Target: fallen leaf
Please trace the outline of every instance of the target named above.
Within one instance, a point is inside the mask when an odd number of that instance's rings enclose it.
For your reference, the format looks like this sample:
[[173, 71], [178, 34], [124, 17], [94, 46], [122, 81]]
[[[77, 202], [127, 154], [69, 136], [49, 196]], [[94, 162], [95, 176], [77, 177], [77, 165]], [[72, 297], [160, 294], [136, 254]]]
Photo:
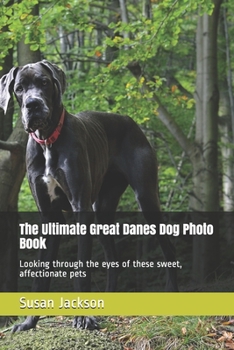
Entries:
[[64, 319], [64, 316], [56, 316], [56, 320], [61, 321], [65, 320]]
[[203, 324], [204, 323], [200, 320], [202, 319], [199, 319], [197, 325], [196, 330], [202, 329], [201, 328]]
[[104, 329], [100, 329], [100, 331], [103, 333], [105, 333], [109, 330], [106, 328], [102, 328]]
[[219, 342], [224, 342], [225, 341], [225, 337], [223, 336], [222, 336], [216, 340]]
[[130, 339], [131, 335], [127, 334], [128, 335], [124, 335], [120, 337], [119, 336], [119, 341], [125, 341]]
[[183, 335], [186, 335], [187, 331], [186, 327], [182, 327], [182, 329], [181, 330]]
[[228, 341], [226, 342], [225, 343], [225, 348], [232, 350], [234, 349], [234, 342], [232, 341]]
[[228, 332], [224, 331], [223, 334], [226, 338], [228, 340], [232, 340], [233, 338], [233, 333], [232, 332]]
[[218, 334], [214, 333], [210, 333], [206, 335], [209, 337], [214, 337]]
[[221, 323], [224, 325], [233, 325], [234, 323], [234, 319], [231, 319], [231, 320], [224, 322]]
[[224, 331], [221, 337], [219, 339], [218, 337], [218, 342], [231, 341], [233, 337], [233, 333]]

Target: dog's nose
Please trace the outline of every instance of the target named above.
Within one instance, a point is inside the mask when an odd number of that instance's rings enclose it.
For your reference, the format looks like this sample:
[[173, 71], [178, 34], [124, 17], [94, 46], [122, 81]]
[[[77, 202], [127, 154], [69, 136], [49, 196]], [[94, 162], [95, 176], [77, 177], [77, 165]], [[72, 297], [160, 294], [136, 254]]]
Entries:
[[40, 107], [40, 102], [37, 98], [33, 98], [29, 97], [28, 99], [27, 97], [26, 104], [26, 108], [31, 110], [35, 110]]

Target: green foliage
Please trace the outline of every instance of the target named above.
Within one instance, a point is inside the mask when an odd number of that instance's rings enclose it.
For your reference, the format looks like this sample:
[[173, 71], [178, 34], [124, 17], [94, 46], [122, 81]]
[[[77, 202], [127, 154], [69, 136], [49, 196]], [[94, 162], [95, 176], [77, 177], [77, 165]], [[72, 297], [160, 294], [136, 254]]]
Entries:
[[13, 5], [9, 5], [9, 1], [2, 1], [0, 4], [0, 29], [1, 33], [0, 38], [0, 44], [1, 48], [0, 57], [0, 63], [8, 53], [9, 49], [12, 49], [17, 42], [24, 36], [27, 43], [31, 45], [32, 50], [38, 49], [43, 41], [43, 34], [40, 27], [40, 23], [39, 18], [35, 18], [31, 13], [32, 8], [39, 2], [36, 0], [23, 0], [20, 2], [14, 3]]
[[33, 212], [37, 211], [37, 208], [29, 187], [28, 181], [26, 177], [25, 177], [23, 182], [19, 193], [18, 210], [21, 212]]
[[[167, 202], [167, 198], [173, 186], [178, 194], [177, 182], [174, 184], [176, 169], [181, 156], [181, 149], [158, 119], [158, 105], [154, 98], [157, 95], [186, 135], [189, 131], [194, 117], [195, 103], [192, 95], [195, 89], [195, 54], [194, 41], [198, 14], [211, 13], [214, 3], [210, 0], [156, 0], [152, 1], [152, 17], [146, 18], [142, 13], [142, 2], [136, 3], [130, 0], [126, 2], [129, 19], [127, 23], [122, 21], [117, 9], [110, 10], [108, 0], [100, 3], [89, 0], [67, 0], [39, 2], [40, 16], [35, 17], [30, 13], [37, 0], [30, 1], [24, 0], [11, 6], [7, 0], [0, 3], [0, 27], [2, 31], [0, 38], [1, 47], [0, 60], [5, 57], [8, 51], [23, 37], [32, 50], [40, 49], [45, 57], [65, 69], [67, 78], [67, 88], [64, 98], [64, 102], [69, 111], [76, 113], [82, 110], [100, 110], [128, 114], [143, 127], [146, 132], [151, 132], [150, 140], [157, 149], [159, 165], [160, 190], [163, 204]], [[180, 195], [174, 197], [174, 203], [170, 209], [176, 208], [187, 193], [189, 182], [187, 175], [191, 170], [186, 162], [180, 174], [181, 180]], [[132, 62], [137, 62], [141, 68], [141, 76], [137, 80], [127, 67]], [[127, 195], [120, 206], [135, 207], [133, 195]], [[20, 204], [20, 208], [24, 208], [28, 200], [22, 199], [24, 204]], [[157, 139], [159, 134], [163, 138], [163, 142]], [[20, 197], [28, 195], [26, 190]], [[171, 77], [177, 81], [171, 83]], [[183, 184], [186, 177], [186, 186]]]

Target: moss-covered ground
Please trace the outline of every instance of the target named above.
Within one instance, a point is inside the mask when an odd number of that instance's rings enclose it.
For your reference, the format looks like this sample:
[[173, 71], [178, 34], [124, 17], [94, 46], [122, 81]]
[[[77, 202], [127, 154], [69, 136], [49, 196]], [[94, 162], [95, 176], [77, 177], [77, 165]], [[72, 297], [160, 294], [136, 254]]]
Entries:
[[234, 349], [234, 319], [231, 317], [218, 317], [176, 316], [126, 317], [117, 316], [113, 317], [105, 317], [99, 320], [101, 328], [99, 331], [91, 331], [77, 330], [72, 327], [72, 318], [66, 317], [44, 318], [38, 324], [36, 330], [32, 330], [13, 334], [10, 332], [11, 327], [0, 330], [0, 350], [92, 350], [188, 350], [229, 349]]
[[95, 330], [96, 331], [80, 330], [72, 328], [72, 319], [66, 318], [57, 318], [53, 319], [49, 319], [43, 320], [38, 323], [36, 330], [31, 330], [22, 332], [10, 333], [10, 329], [6, 334], [0, 333], [0, 349], [3, 350], [92, 350], [122, 350], [123, 348], [119, 342], [112, 340], [110, 336], [104, 332]]

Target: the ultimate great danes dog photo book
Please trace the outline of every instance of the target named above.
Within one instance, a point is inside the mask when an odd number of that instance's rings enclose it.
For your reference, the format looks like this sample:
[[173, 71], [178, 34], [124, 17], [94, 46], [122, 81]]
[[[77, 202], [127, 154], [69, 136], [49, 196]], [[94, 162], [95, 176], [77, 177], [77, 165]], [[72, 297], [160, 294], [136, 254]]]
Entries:
[[16, 2], [4, 0], [1, 5], [0, 36], [2, 51], [0, 55], [0, 272], [0, 350], [87, 349], [183, 349], [234, 348], [233, 315], [233, 236], [234, 219], [232, 89], [231, 69], [233, 48], [228, 37], [232, 30], [231, 4], [219, 0], [195, 1], [160, 1], [108, 0], [101, 3], [89, 0]]

